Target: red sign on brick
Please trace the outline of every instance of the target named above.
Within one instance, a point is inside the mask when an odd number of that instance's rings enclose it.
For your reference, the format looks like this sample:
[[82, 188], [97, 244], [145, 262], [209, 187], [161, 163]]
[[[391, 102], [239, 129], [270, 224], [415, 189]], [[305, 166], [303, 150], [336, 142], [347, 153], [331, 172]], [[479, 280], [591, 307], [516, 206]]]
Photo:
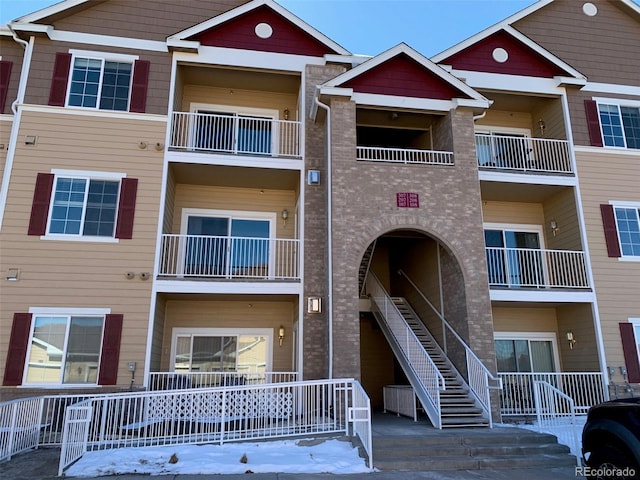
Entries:
[[414, 193], [404, 192], [402, 193], [397, 193], [396, 196], [397, 203], [397, 207], [402, 208], [419, 208], [419, 193]]

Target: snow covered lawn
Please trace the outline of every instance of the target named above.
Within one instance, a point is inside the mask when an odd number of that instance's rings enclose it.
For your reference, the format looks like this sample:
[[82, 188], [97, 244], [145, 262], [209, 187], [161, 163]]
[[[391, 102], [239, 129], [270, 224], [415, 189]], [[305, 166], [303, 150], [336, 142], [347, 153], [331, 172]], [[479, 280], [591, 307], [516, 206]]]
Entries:
[[174, 474], [230, 474], [279, 472], [284, 473], [323, 473], [344, 474], [370, 472], [363, 458], [359, 457], [357, 449], [349, 442], [336, 439], [323, 441], [311, 440], [292, 440], [246, 443], [231, 443], [223, 445], [178, 445], [154, 447], [126, 448], [88, 452], [75, 464], [66, 471], [66, 476], [91, 476], [129, 474], [149, 474], [153, 475]]

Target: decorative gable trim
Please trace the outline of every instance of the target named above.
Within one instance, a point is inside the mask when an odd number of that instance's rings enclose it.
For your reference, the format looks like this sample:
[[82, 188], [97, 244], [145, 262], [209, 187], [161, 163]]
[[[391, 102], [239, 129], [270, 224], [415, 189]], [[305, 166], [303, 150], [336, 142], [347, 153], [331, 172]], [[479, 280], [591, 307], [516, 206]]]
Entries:
[[[321, 86], [316, 94], [327, 95], [344, 95], [359, 99], [367, 103], [374, 101], [394, 107], [398, 101], [407, 107], [406, 98], [413, 97], [413, 102], [422, 106], [416, 108], [424, 108], [427, 101], [436, 110], [449, 109], [462, 105], [481, 108], [489, 108], [490, 102], [485, 97], [404, 43], [402, 43], [330, 80]], [[434, 97], [409, 95], [402, 96], [401, 90], [396, 91], [391, 87], [383, 91], [379, 89], [358, 89], [359, 84], [358, 79], [364, 79], [387, 63], [403, 57], [414, 62], [437, 82], [441, 83], [441, 90], [446, 90], [448, 95], [443, 96], [441, 91]], [[394, 102], [392, 98], [399, 99]]]
[[193, 49], [198, 42], [194, 42], [193, 38], [197, 37], [211, 29], [237, 18], [258, 8], [265, 6], [269, 8], [315, 39], [317, 41], [326, 46], [328, 50], [327, 54], [351, 55], [351, 53], [332, 40], [279, 5], [271, 0], [254, 0], [204, 22], [172, 35], [167, 38], [167, 44], [172, 47], [177, 48]]
[[[549, 69], [547, 74], [548, 78], [557, 78], [561, 84], [573, 83], [580, 85], [586, 84], [587, 77], [512, 27], [505, 24], [501, 23], [489, 28], [432, 57], [432, 61], [438, 64], [449, 64], [451, 58], [463, 53], [466, 50], [480, 44], [494, 35], [506, 34], [518, 43], [522, 44], [525, 48], [530, 49], [535, 57], [545, 63], [548, 63]], [[520, 75], [523, 74], [517, 71], [506, 71], [507, 63], [501, 64], [496, 61], [496, 66], [503, 66], [503, 69], [498, 68], [490, 73], [500, 73]], [[468, 70], [464, 68], [456, 68], [456, 70]], [[476, 71], [475, 67], [469, 70]], [[503, 73], [499, 70], [505, 70]]]

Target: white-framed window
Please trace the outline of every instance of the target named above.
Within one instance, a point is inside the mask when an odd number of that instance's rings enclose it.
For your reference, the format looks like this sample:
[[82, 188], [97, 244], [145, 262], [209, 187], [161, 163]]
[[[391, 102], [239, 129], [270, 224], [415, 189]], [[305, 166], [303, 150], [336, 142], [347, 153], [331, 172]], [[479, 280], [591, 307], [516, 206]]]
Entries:
[[626, 203], [622, 202], [617, 202], [613, 204], [619, 244], [620, 244], [620, 252], [623, 258], [627, 257], [631, 259], [635, 258], [640, 259], [640, 204], [633, 202]]
[[261, 276], [266, 277], [273, 275], [274, 246], [271, 233], [275, 231], [276, 214], [272, 212], [252, 212], [227, 210], [183, 209], [182, 214], [181, 233], [187, 237], [181, 252], [183, 259], [180, 263], [183, 269], [181, 274], [198, 276], [251, 277]]
[[539, 287], [545, 285], [546, 272], [541, 251], [544, 247], [543, 229], [541, 225], [484, 223], [484, 232], [489, 282], [490, 286], [499, 286], [512, 288], [517, 287]]
[[258, 155], [272, 155], [277, 153], [278, 136], [278, 129], [274, 127], [274, 120], [278, 120], [279, 110], [269, 109], [196, 103], [192, 103], [189, 108], [194, 117], [191, 139], [192, 148], [199, 150]]
[[108, 309], [39, 309], [30, 309], [33, 315], [24, 373], [23, 385], [93, 385], [97, 384], [105, 321], [105, 316], [109, 313]]
[[640, 365], [640, 318], [629, 318], [629, 322], [633, 325], [633, 330], [635, 339], [636, 347], [636, 351], [638, 355], [638, 362]]
[[640, 149], [640, 102], [628, 100], [602, 99], [596, 99], [601, 130], [604, 145], [608, 147], [614, 147], [632, 149]]
[[555, 372], [559, 370], [559, 360], [556, 334], [552, 332], [495, 332], [494, 340], [496, 355], [497, 371], [501, 373], [530, 373]]
[[273, 330], [266, 328], [173, 328], [172, 333], [171, 356], [171, 370], [178, 372], [258, 372], [271, 371], [272, 359]]
[[132, 87], [134, 63], [139, 57], [131, 55], [114, 54], [76, 50], [71, 50], [72, 59], [70, 76], [68, 84], [67, 101], [67, 106], [73, 106], [94, 109], [105, 110], [128, 111]]
[[53, 170], [55, 177], [46, 236], [82, 237], [97, 237], [114, 238], [121, 181], [125, 174]]

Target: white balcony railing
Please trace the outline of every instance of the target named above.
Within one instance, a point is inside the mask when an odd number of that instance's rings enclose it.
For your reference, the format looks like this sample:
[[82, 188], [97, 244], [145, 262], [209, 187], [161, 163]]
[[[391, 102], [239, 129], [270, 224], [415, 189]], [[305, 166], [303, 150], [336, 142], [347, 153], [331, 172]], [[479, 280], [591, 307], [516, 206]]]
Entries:
[[530, 249], [518, 248], [486, 247], [486, 255], [490, 287], [525, 288], [566, 288], [579, 289], [590, 288], [587, 272], [584, 252], [579, 251]]
[[149, 375], [149, 390], [169, 390], [179, 388], [210, 388], [223, 386], [240, 385], [254, 385], [272, 383], [294, 382], [299, 380], [297, 372], [151, 372]]
[[517, 172], [561, 174], [572, 174], [573, 170], [570, 159], [568, 141], [503, 135], [476, 134], [476, 147], [479, 167], [486, 169], [513, 170]]
[[179, 277], [240, 278], [282, 280], [299, 280], [299, 239], [284, 239], [194, 235], [164, 234], [162, 238], [159, 276]]
[[174, 112], [172, 118], [170, 144], [169, 149], [203, 152], [252, 155], [275, 157], [301, 158], [300, 122], [229, 114]]
[[452, 152], [428, 150], [393, 148], [357, 146], [357, 160], [411, 164], [451, 165], [454, 165], [454, 157]]
[[503, 388], [501, 392], [501, 414], [518, 416], [535, 415], [536, 411], [534, 387], [534, 382], [541, 381], [550, 384], [572, 399], [575, 405], [575, 413], [585, 415], [590, 407], [606, 400], [602, 374], [598, 372], [579, 372], [575, 373], [551, 372], [549, 373], [497, 373], [502, 378]]

